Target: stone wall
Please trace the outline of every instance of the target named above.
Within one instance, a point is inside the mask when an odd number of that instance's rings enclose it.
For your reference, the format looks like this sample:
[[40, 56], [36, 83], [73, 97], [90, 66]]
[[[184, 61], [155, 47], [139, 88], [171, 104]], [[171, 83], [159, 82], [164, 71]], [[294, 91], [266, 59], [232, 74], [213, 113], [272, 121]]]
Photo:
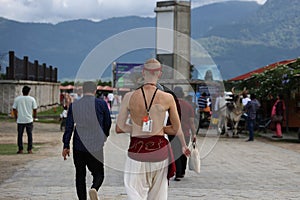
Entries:
[[27, 85], [32, 88], [31, 89], [29, 95], [35, 98], [37, 102], [38, 106], [38, 111], [48, 109], [54, 106], [59, 104], [59, 96], [60, 92], [59, 87], [60, 84], [61, 83], [32, 81], [22, 80], [16, 81], [18, 80], [0, 80], [0, 113], [8, 114], [11, 113], [12, 107], [15, 97], [22, 95], [22, 90], [23, 86]]

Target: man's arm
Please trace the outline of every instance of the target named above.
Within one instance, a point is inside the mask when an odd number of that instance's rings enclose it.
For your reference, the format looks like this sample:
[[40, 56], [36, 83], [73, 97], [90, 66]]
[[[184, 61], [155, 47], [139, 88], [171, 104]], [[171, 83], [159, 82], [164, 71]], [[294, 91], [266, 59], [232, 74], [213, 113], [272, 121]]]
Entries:
[[187, 106], [189, 114], [189, 127], [191, 131], [192, 137], [193, 138], [192, 141], [196, 141], [196, 133], [195, 120], [194, 122], [195, 118], [195, 115], [193, 106], [191, 104], [187, 104]]
[[17, 109], [13, 109], [13, 111], [14, 119], [17, 120], [18, 116], [18, 114]]
[[72, 111], [72, 103], [69, 107], [68, 113], [66, 121], [66, 125], [65, 130], [63, 137], [63, 148], [62, 155], [65, 161], [67, 158], [67, 156], [70, 156], [70, 142], [74, 128], [74, 121]]
[[32, 102], [33, 116], [34, 120], [38, 119], [37, 118], [37, 108], [38, 108], [36, 100], [32, 97], [33, 101]]
[[176, 136], [178, 136], [179, 139], [182, 147], [182, 152], [185, 156], [189, 157], [191, 152], [190, 151], [186, 144], [183, 132], [181, 128], [182, 127], [180, 127], [178, 132]]
[[37, 118], [37, 109], [33, 109], [33, 117], [35, 121]]
[[14, 101], [12, 108], [13, 108], [13, 115], [15, 120], [17, 121], [18, 116], [17, 105], [17, 98], [15, 98]]
[[107, 102], [102, 101], [102, 108], [104, 112], [103, 113], [103, 129], [104, 133], [106, 136], [107, 137], [108, 137], [110, 133], [111, 123], [112, 123], [111, 120], [110, 112], [106, 103]]
[[168, 95], [167, 98], [169, 99], [167, 99], [169, 107], [169, 115], [170, 125], [164, 127], [164, 132], [169, 135], [176, 135], [178, 132], [180, 128], [180, 121], [178, 112], [177, 108], [176, 103], [172, 95], [170, 94], [166, 94]]
[[184, 135], [182, 130], [178, 112], [178, 109], [175, 101], [173, 96], [170, 93], [168, 98], [170, 107], [169, 110], [169, 116], [171, 124], [171, 125], [166, 126], [164, 129], [164, 131], [166, 134], [175, 135], [179, 138], [182, 148], [183, 155], [190, 156], [190, 151], [187, 146], [185, 140]]
[[131, 133], [132, 131], [132, 125], [127, 124], [126, 122], [128, 118], [129, 115], [128, 110], [129, 101], [132, 93], [130, 92], [131, 93], [127, 93], [124, 97], [121, 104], [119, 114], [117, 118], [116, 128], [115, 129], [117, 134], [122, 133]]
[[193, 140], [191, 141], [196, 141], [196, 130], [194, 122], [194, 117], [192, 117], [189, 119], [190, 127], [191, 131]]

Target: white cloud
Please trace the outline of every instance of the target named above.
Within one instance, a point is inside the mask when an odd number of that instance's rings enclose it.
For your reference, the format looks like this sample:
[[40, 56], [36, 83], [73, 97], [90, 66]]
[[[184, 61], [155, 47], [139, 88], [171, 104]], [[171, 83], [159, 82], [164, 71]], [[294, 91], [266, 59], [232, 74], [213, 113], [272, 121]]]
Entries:
[[[149, 16], [154, 17], [155, 15], [154, 10], [157, 0], [0, 0], [0, 16], [6, 18], [23, 22], [46, 22], [55, 23], [68, 20], [77, 19], [87, 19], [100, 20], [115, 17], [134, 15], [141, 16]], [[193, 7], [215, 2], [225, 1], [227, 0], [192, 0], [192, 5]], [[267, 0], [255, 0], [260, 3], [264, 3]], [[253, 0], [242, 0], [245, 1], [255, 1]]]
[[[196, 7], [209, 4], [214, 3], [220, 2], [231, 1], [235, 1], [233, 0], [203, 0], [205, 1], [199, 0], [192, 0], [192, 6]], [[260, 4], [264, 4], [267, 0], [237, 0], [240, 1], [255, 1]]]

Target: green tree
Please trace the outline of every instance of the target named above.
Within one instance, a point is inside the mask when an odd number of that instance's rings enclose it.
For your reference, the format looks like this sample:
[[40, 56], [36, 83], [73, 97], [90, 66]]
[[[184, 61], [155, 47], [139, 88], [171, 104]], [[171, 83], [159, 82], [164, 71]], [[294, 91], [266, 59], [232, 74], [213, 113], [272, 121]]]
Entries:
[[254, 74], [247, 80], [240, 81], [229, 84], [231, 87], [236, 87], [240, 89], [246, 87], [250, 93], [254, 93], [261, 99], [266, 99], [270, 94], [273, 95], [279, 94], [279, 93], [287, 95], [288, 98], [291, 92], [292, 91], [300, 86], [300, 58], [295, 62], [291, 63], [287, 65], [280, 65], [275, 68], [268, 70], [258, 74]]
[[271, 70], [269, 70], [259, 74], [255, 74], [253, 78], [248, 82], [252, 82], [251, 87], [252, 85], [251, 91], [261, 98], [263, 98], [269, 95], [270, 94], [280, 94], [278, 93], [289, 95], [291, 91], [299, 87], [299, 78], [298, 74], [300, 73], [300, 60], [297, 61], [289, 65], [281, 65]]
[[73, 85], [74, 85], [74, 81], [65, 81], [61, 83], [62, 86]]
[[103, 81], [99, 80], [98, 83], [98, 85], [105, 86], [112, 86], [112, 82], [110, 81]]

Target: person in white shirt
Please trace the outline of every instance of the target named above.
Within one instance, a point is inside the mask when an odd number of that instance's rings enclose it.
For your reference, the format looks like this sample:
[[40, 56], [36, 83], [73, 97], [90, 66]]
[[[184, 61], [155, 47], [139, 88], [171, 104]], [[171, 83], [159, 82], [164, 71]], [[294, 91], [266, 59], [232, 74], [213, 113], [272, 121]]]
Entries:
[[63, 131], [66, 125], [66, 121], [68, 108], [67, 106], [63, 106], [63, 110], [61, 114], [60, 115], [60, 119], [61, 123], [60, 124], [60, 130]]
[[27, 149], [28, 153], [32, 154], [32, 145], [33, 137], [32, 139], [33, 122], [37, 117], [37, 105], [36, 101], [33, 97], [29, 96], [29, 93], [31, 88], [27, 86], [24, 86], [22, 90], [23, 95], [16, 97], [13, 104], [13, 111], [17, 124], [18, 137], [17, 141], [18, 147], [18, 152], [16, 153], [20, 154], [23, 153], [23, 134], [25, 127], [26, 129], [28, 140], [28, 145]]
[[242, 95], [243, 97], [242, 102], [243, 106], [246, 106], [247, 105], [249, 101], [250, 101], [252, 100], [248, 97], [247, 93], [243, 93]]
[[112, 104], [114, 99], [114, 94], [113, 93], [109, 93], [107, 97], [108, 98], [108, 102], [110, 106], [110, 110], [112, 108]]
[[[245, 107], [248, 103], [248, 102], [252, 101], [251, 100], [246, 92], [243, 92], [242, 95], [243, 96], [242, 101], [243, 107]], [[242, 118], [246, 121], [247, 120], [247, 116], [248, 116], [246, 112], [244, 112], [242, 116]], [[246, 127], [246, 124], [245, 125]]]
[[218, 133], [222, 133], [223, 126], [225, 128], [225, 132], [227, 131], [226, 124], [226, 108], [227, 110], [226, 104], [226, 100], [224, 95], [224, 91], [222, 89], [219, 93], [219, 95], [216, 99], [215, 106], [214, 105], [214, 110], [218, 115]]

